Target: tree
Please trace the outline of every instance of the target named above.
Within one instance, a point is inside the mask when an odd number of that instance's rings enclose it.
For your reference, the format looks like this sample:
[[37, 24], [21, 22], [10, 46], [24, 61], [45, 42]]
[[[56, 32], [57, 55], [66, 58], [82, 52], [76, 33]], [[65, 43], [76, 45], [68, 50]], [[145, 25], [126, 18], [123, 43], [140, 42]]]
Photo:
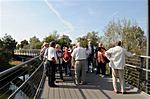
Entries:
[[48, 36], [49, 37], [44, 38], [44, 42], [48, 42], [48, 43], [52, 41], [56, 41], [58, 39], [59, 35], [58, 36], [57, 31], [55, 31]]
[[82, 46], [86, 48], [88, 45], [88, 41], [87, 36], [85, 36], [77, 38], [77, 41], [81, 43], [81, 47]]
[[0, 40], [0, 63], [1, 65], [5, 65], [8, 64], [6, 65], [10, 64], [8, 63], [11, 58], [12, 60], [12, 57], [14, 53], [14, 49], [16, 49], [16, 46], [17, 42], [9, 35], [5, 34], [5, 36], [1, 39]]
[[123, 42], [123, 46], [129, 50], [130, 51], [132, 51], [138, 54], [145, 54], [145, 50], [144, 52], [145, 49], [142, 49], [146, 47], [146, 37], [144, 35], [144, 31], [140, 28], [134, 20], [134, 22], [130, 20], [124, 19], [122, 20], [118, 20], [117, 22], [114, 20], [109, 22], [107, 26], [105, 28], [105, 32], [104, 30], [105, 35], [108, 40], [108, 43], [113, 42], [117, 42], [115, 41], [122, 40]]
[[14, 40], [16, 39], [13, 39], [10, 35], [4, 34], [6, 35], [2, 38], [3, 44], [3, 48], [6, 52], [7, 50], [7, 53], [9, 53], [13, 54], [14, 53], [14, 49], [16, 49], [16, 44], [18, 43]]
[[42, 44], [39, 39], [39, 37], [38, 39], [35, 35], [34, 37], [30, 38], [29, 42], [31, 43], [29, 44], [31, 49], [40, 49]]
[[29, 45], [28, 41], [26, 40], [22, 40], [24, 41], [21, 41], [20, 47], [23, 48], [28, 45]]
[[97, 44], [100, 39], [99, 35], [98, 37], [98, 32], [91, 31], [93, 32], [89, 32], [85, 35], [87, 36], [80, 37], [76, 39], [79, 43], [80, 42], [83, 47], [86, 47], [87, 46], [89, 41], [93, 44], [91, 45], [97, 46]]
[[3, 42], [0, 38], [0, 48], [1, 50], [3, 46]]
[[91, 41], [91, 43], [95, 46], [97, 46], [97, 43], [99, 39], [98, 32], [92, 31], [93, 32], [88, 32], [87, 35], [87, 39]]
[[62, 46], [70, 46], [71, 42], [72, 42], [70, 38], [68, 37], [70, 36], [64, 35], [60, 36], [59, 35], [59, 39], [57, 39], [57, 43], [61, 45]]

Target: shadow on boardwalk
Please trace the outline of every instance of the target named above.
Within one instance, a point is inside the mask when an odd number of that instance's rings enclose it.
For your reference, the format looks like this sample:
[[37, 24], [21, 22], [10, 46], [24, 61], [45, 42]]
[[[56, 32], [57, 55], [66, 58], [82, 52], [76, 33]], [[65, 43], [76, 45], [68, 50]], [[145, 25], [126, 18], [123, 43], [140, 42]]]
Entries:
[[72, 78], [68, 77], [64, 77], [64, 82], [61, 82], [55, 83], [60, 86], [56, 88], [49, 87], [47, 79], [46, 80], [44, 86], [43, 92], [41, 98], [39, 99], [148, 99], [148, 96], [146, 94], [138, 92], [139, 91], [135, 88], [131, 86], [127, 85], [126, 88], [128, 93], [126, 94], [115, 94], [113, 91], [112, 83], [112, 79], [110, 77], [106, 77], [102, 78], [100, 76], [96, 75], [93, 73], [88, 73], [87, 76], [87, 84], [85, 85], [80, 85], [76, 86], [73, 82]]

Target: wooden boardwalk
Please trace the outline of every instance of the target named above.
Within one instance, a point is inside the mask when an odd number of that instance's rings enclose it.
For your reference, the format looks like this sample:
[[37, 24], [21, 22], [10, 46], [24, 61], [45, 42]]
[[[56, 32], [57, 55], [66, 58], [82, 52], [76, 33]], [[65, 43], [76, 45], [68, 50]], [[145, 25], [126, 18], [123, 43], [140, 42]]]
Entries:
[[48, 86], [48, 82], [47, 77], [45, 81], [44, 86], [41, 97], [40, 99], [150, 99], [150, 96], [142, 92], [138, 92], [138, 90], [132, 86], [126, 85], [126, 89], [128, 93], [126, 94], [116, 94], [111, 90], [113, 90], [112, 85], [112, 79], [110, 77], [106, 77], [102, 78], [100, 76], [96, 75], [93, 73], [88, 73], [87, 76], [87, 85], [81, 85], [77, 86], [73, 83], [72, 78], [68, 77], [64, 77], [64, 82], [61, 82], [55, 83], [60, 86], [56, 88], [53, 88]]

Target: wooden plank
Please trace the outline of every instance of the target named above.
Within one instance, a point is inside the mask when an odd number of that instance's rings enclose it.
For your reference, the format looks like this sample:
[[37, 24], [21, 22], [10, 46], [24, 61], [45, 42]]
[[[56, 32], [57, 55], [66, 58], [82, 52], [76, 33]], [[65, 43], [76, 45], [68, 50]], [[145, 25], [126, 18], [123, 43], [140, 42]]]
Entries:
[[48, 84], [48, 80], [47, 76], [44, 84], [44, 87], [43, 92], [41, 98], [42, 99], [49, 99], [49, 89]]
[[71, 94], [68, 87], [67, 88], [68, 84], [69, 83], [65, 83], [63, 84], [67, 87], [65, 88], [64, 89], [65, 95], [65, 99], [72, 99], [71, 96]]
[[53, 87], [49, 87], [50, 91], [49, 89], [49, 98], [47, 99], [55, 99], [54, 96], [55, 92], [54, 94], [54, 89], [56, 88]]
[[48, 81], [46, 80], [45, 82], [43, 95], [42, 95], [41, 99], [149, 99], [144, 97], [148, 97], [144, 94], [138, 93], [138, 91], [132, 88], [128, 90], [129, 94], [121, 95], [123, 94], [115, 94], [113, 91], [112, 83], [112, 79], [110, 78], [101, 78], [98, 76], [92, 73], [89, 73], [87, 76], [87, 85], [81, 85], [77, 86], [72, 82], [74, 81], [70, 81], [70, 78], [65, 78], [67, 79], [63, 82], [61, 82], [55, 83], [60, 86], [56, 88], [50, 87], [48, 85]]
[[57, 84], [59, 85], [60, 88], [59, 89], [59, 99], [64, 99], [62, 98], [66, 99], [65, 98], [64, 88], [60, 87], [63, 86], [64, 83], [62, 82]]

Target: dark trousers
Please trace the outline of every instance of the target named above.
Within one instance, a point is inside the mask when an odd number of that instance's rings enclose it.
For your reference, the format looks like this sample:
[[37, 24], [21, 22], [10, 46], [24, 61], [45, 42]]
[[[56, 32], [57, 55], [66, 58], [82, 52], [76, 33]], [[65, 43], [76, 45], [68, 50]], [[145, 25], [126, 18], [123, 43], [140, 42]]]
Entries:
[[71, 72], [71, 66], [70, 61], [66, 62], [63, 62], [63, 65], [65, 70], [65, 74], [68, 75], [69, 74], [70, 76]]
[[[88, 71], [90, 71], [94, 72], [93, 71], [93, 58], [90, 57], [86, 60], [88, 60]], [[92, 67], [91, 64], [92, 62]], [[91, 66], [91, 68], [89, 67]], [[92, 69], [92, 70], [89, 70], [91, 69]]]
[[54, 80], [55, 82], [55, 73], [56, 67], [54, 63], [52, 62], [54, 61], [49, 61], [48, 72], [48, 82], [49, 86], [51, 86], [55, 85]]
[[97, 71], [96, 75], [97, 74], [100, 74], [100, 69], [103, 76], [104, 75], [106, 74], [106, 64], [104, 63], [98, 62]]
[[63, 75], [62, 68], [62, 64], [57, 64], [57, 71], [59, 71], [61, 81], [62, 79], [63, 81]]

